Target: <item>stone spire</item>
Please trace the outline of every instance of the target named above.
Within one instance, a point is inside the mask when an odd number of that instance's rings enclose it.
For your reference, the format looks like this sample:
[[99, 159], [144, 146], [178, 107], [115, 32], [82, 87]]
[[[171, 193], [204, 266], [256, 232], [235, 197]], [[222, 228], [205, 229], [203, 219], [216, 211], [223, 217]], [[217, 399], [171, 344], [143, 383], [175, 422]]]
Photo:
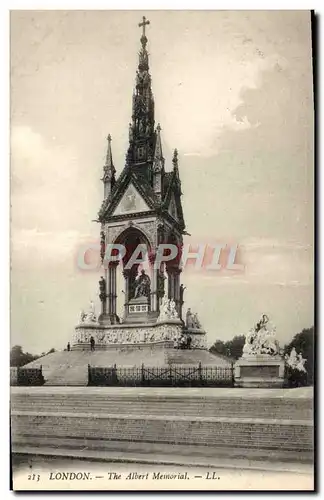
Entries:
[[160, 136], [161, 129], [160, 124], [157, 125], [155, 136], [156, 134], [155, 147], [153, 165], [153, 187], [154, 191], [160, 200], [162, 195], [162, 180], [164, 173], [164, 160], [162, 151], [161, 134]]
[[174, 149], [173, 157], [172, 161], [173, 165], [173, 171], [176, 177], [176, 178], [179, 188], [181, 194], [181, 184], [179, 172], [178, 161], [178, 150], [176, 149]]
[[162, 151], [161, 134], [160, 136], [161, 128], [159, 123], [156, 129], [156, 138], [154, 155], [153, 166], [153, 172], [159, 172], [163, 170], [164, 166], [164, 160]]
[[111, 136], [109, 133], [107, 139], [108, 144], [107, 149], [106, 159], [104, 167], [104, 175], [102, 181], [103, 179], [104, 187], [104, 198], [106, 199], [109, 195], [116, 181], [115, 176], [116, 171], [113, 162], [112, 158], [111, 141]]
[[142, 27], [141, 46], [139, 53], [139, 59], [138, 68], [136, 74], [136, 82], [133, 94], [132, 111], [132, 121], [129, 125], [129, 146], [126, 160], [129, 166], [136, 165], [141, 165], [151, 180], [152, 176], [150, 172], [153, 160], [154, 144], [154, 100], [151, 88], [151, 77], [149, 73], [149, 59], [146, 47], [148, 42], [145, 32], [145, 28], [150, 23], [144, 16], [142, 21], [138, 27]]

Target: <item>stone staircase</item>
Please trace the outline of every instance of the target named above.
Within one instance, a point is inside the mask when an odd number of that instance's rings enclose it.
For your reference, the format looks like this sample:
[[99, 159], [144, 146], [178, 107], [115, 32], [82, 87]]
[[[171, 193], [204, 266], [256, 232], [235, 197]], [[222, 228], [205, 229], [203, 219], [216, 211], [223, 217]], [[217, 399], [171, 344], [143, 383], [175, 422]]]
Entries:
[[200, 363], [205, 366], [216, 366], [231, 367], [231, 360], [223, 356], [216, 356], [207, 350], [202, 350], [198, 349], [192, 350], [170, 349], [166, 351], [166, 363], [172, 365], [188, 365], [186, 364], [198, 365], [200, 361]]
[[35, 453], [35, 449], [44, 454], [46, 450], [59, 455], [61, 450], [65, 453], [83, 453], [92, 457], [96, 450], [108, 458], [110, 453], [122, 453], [123, 460], [127, 460], [127, 451], [143, 453], [153, 461], [158, 461], [156, 454], [168, 448], [171, 455], [177, 447], [177, 453], [191, 459], [194, 464], [204, 453], [213, 462], [222, 455], [221, 449], [234, 457], [241, 453], [248, 460], [253, 456], [270, 457], [274, 460], [286, 460], [311, 462], [313, 457], [312, 396], [297, 390], [257, 390], [233, 389], [125, 388], [109, 388], [13, 387], [11, 398], [13, 452], [26, 453]]
[[138, 415], [192, 416], [232, 418], [259, 419], [278, 419], [303, 421], [312, 420], [312, 401], [304, 398], [299, 399], [289, 398], [285, 399], [272, 397], [259, 399], [243, 397], [236, 393], [233, 397], [227, 397], [220, 395], [216, 398], [203, 393], [209, 389], [202, 389], [200, 395], [192, 395], [192, 389], [189, 389], [188, 398], [185, 394], [178, 395], [177, 389], [169, 388], [167, 395], [163, 390], [161, 394], [155, 389], [150, 389], [151, 395], [143, 388], [132, 392], [132, 388], [123, 388], [111, 387], [99, 392], [91, 388], [84, 388], [82, 393], [45, 393], [31, 392], [14, 394], [11, 405], [12, 411], [23, 411], [27, 408], [34, 412], [54, 412], [58, 411], [82, 413], [90, 412], [97, 414]]
[[50, 377], [46, 379], [46, 374], [45, 377], [46, 381], [44, 385], [49, 386], [87, 386], [88, 382], [88, 366], [76, 366], [69, 364], [67, 364], [60, 367], [52, 373]]
[[44, 385], [51, 386], [86, 386], [88, 382], [88, 364], [94, 367], [111, 367], [115, 364], [119, 367], [139, 367], [144, 363], [145, 367], [166, 367], [172, 365], [183, 365], [190, 364], [198, 367], [200, 361], [205, 366], [230, 366], [230, 362], [220, 357], [214, 356], [206, 350], [197, 349], [195, 350], [181, 350], [154, 345], [141, 345], [137, 346], [130, 346], [111, 348], [107, 350], [100, 350], [96, 351], [84, 350], [67, 351], [55, 352], [44, 356], [26, 365], [25, 368], [34, 368], [42, 366], [42, 372], [46, 381]]

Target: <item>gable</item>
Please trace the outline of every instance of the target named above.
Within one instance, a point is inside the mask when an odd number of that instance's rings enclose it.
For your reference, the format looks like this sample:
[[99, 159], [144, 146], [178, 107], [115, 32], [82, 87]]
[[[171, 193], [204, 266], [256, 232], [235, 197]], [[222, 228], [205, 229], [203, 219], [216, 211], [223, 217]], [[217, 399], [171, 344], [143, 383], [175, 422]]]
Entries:
[[133, 184], [131, 183], [127, 188], [120, 201], [114, 211], [112, 215], [121, 215], [139, 212], [143, 212], [151, 210], [145, 201]]

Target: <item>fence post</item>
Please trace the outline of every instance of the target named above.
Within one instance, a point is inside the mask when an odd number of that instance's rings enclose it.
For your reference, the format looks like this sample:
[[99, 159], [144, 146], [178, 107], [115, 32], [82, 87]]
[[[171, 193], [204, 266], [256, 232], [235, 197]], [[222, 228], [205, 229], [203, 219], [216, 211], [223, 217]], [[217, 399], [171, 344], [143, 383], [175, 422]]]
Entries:
[[202, 367], [201, 362], [200, 360], [198, 365], [199, 381], [199, 385], [201, 386], [203, 385], [202, 376]]
[[144, 385], [145, 385], [145, 376], [144, 367], [144, 363], [142, 363], [141, 368], [141, 384]]
[[231, 365], [232, 382], [232, 384], [233, 388], [235, 385], [235, 381], [234, 366], [234, 362], [232, 362]]
[[91, 375], [90, 364], [88, 364], [88, 386], [91, 385], [92, 380], [91, 379]]
[[116, 362], [113, 367], [113, 373], [112, 380], [113, 384], [111, 385], [118, 385], [117, 371], [117, 367]]

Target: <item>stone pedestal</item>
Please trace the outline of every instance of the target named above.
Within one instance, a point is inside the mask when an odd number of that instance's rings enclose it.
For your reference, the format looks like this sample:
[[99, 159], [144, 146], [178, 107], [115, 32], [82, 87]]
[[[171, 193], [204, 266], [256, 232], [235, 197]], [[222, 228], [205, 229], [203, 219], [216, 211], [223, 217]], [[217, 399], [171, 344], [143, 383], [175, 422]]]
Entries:
[[145, 323], [149, 320], [150, 306], [149, 301], [147, 297], [137, 297], [139, 298], [134, 298], [130, 300], [126, 306], [124, 321], [126, 323]]
[[284, 383], [284, 374], [285, 364], [284, 359], [280, 356], [260, 355], [242, 356], [235, 364], [235, 370], [234, 374], [235, 382], [235, 386], [239, 387], [258, 388], [274, 388], [283, 387]]
[[207, 337], [206, 333], [203, 329], [199, 328], [200, 329], [194, 328], [186, 328], [185, 331], [186, 334], [190, 335], [191, 339], [192, 339], [191, 346], [193, 348], [207, 349], [207, 341], [206, 337]]

